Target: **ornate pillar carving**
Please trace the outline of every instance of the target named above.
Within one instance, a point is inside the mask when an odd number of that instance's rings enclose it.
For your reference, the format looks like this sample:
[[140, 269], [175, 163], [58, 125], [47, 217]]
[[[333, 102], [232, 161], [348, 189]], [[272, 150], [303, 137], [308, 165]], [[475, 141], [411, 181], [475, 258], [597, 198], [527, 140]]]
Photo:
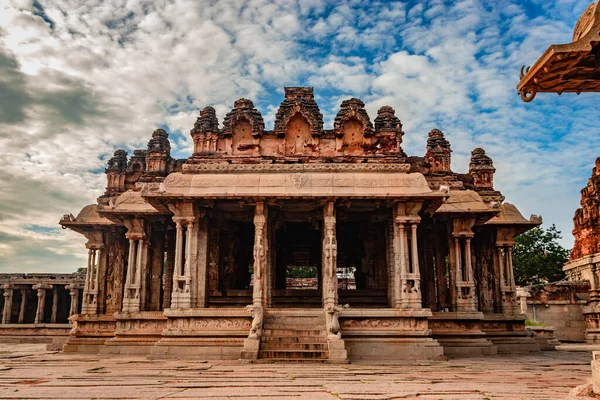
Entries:
[[195, 275], [197, 278], [196, 289], [196, 307], [203, 308], [208, 307], [208, 224], [208, 215], [201, 213], [200, 218], [196, 226], [195, 236], [197, 253], [193, 256], [197, 270]]
[[85, 247], [88, 248], [88, 257], [82, 307], [82, 313], [85, 314], [94, 315], [98, 313], [98, 286], [100, 261], [104, 258], [103, 253], [104, 246], [103, 239], [103, 235], [102, 231], [93, 231], [84, 234], [88, 240]]
[[77, 314], [78, 312], [79, 289], [78, 285], [71, 283], [73, 284], [69, 284], [65, 285], [65, 289], [70, 291], [69, 292], [70, 298], [69, 313], [69, 317], [70, 317]]
[[166, 245], [166, 253], [167, 251], [165, 270], [163, 276], [163, 294], [162, 305], [163, 309], [165, 308], [169, 308], [171, 304], [171, 297], [173, 289], [173, 279], [175, 264], [175, 248], [176, 244], [175, 239], [175, 232], [171, 229], [167, 230]]
[[394, 278], [395, 279], [394, 290], [395, 308], [403, 308], [418, 309], [422, 308], [421, 281], [418, 256], [419, 254], [417, 236], [417, 226], [420, 221], [418, 213], [421, 209], [422, 203], [414, 202], [400, 202], [396, 204], [394, 211], [395, 235], [395, 250], [396, 248]]
[[324, 210], [324, 231], [323, 254], [322, 272], [323, 276], [323, 303], [326, 315], [326, 322], [328, 337], [329, 341], [341, 338], [341, 332], [338, 317], [340, 309], [337, 304], [338, 300], [337, 260], [336, 216], [335, 209], [335, 202], [330, 200], [325, 203]]
[[146, 285], [142, 280], [142, 272], [147, 266], [148, 237], [145, 226], [145, 221], [138, 218], [125, 220], [124, 222], [127, 229], [126, 237], [129, 241], [129, 253], [122, 311], [125, 312], [138, 312], [142, 310], [145, 304], [142, 299], [142, 285]]
[[498, 268], [500, 275], [500, 286], [501, 308], [502, 313], [511, 315], [519, 313], [519, 307], [516, 295], [516, 288], [512, 260], [512, 249], [514, 245], [513, 237], [517, 235], [513, 228], [506, 228], [502, 227], [497, 229], [496, 240], [496, 245]]
[[10, 324], [11, 322], [12, 305], [13, 295], [13, 286], [7, 283], [3, 285], [4, 306], [2, 316], [2, 324]]
[[51, 317], [51, 323], [55, 323], [57, 322], [58, 302], [58, 287], [54, 286], [56, 287], [53, 287], [52, 310]]
[[198, 285], [199, 262], [198, 257], [198, 226], [199, 214], [193, 202], [181, 202], [169, 205], [170, 210], [174, 213], [173, 221], [176, 223], [175, 252], [175, 262], [173, 276], [173, 287], [170, 308], [187, 309], [197, 306], [199, 290]]
[[52, 289], [53, 285], [47, 285], [40, 283], [41, 284], [34, 285], [32, 289], [37, 290], [37, 306], [34, 323], [37, 324], [44, 323], [45, 300], [46, 296], [46, 289]]
[[25, 287], [24, 286], [21, 290], [21, 302], [19, 311], [18, 322], [19, 324], [24, 323], [25, 315], [27, 304], [27, 296], [29, 289]]
[[474, 236], [472, 229], [475, 223], [475, 218], [467, 217], [454, 217], [453, 222], [451, 254], [455, 275], [453, 304], [455, 311], [464, 312], [476, 312], [478, 308], [475, 290], [474, 274], [472, 269], [471, 240]]
[[254, 223], [255, 229], [253, 253], [254, 258], [253, 271], [254, 269], [253, 280], [253, 301], [250, 307], [253, 317], [251, 329], [248, 338], [250, 340], [259, 340], [262, 332], [264, 310], [266, 297], [264, 292], [266, 287], [266, 277], [267, 256], [266, 249], [268, 245], [266, 232], [267, 210], [264, 201], [257, 201], [255, 207]]

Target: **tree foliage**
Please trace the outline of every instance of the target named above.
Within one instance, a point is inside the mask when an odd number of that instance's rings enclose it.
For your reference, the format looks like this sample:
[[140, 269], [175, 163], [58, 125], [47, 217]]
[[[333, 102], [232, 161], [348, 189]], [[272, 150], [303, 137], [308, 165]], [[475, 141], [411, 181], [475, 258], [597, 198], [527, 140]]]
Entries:
[[547, 229], [537, 227], [520, 235], [515, 238], [515, 244], [513, 250], [513, 262], [515, 279], [515, 283], [522, 286], [559, 281], [565, 277], [562, 267], [564, 263], [568, 260], [569, 250], [562, 247], [557, 241], [562, 238], [561, 232], [557, 230], [554, 224]]

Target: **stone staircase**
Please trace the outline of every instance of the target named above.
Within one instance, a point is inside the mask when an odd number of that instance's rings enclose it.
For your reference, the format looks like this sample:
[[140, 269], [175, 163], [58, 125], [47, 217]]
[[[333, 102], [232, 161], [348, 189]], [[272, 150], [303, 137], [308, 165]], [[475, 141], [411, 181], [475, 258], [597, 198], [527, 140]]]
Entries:
[[259, 361], [268, 362], [329, 362], [329, 347], [327, 339], [324, 314], [321, 312], [304, 315], [267, 314], [264, 320], [260, 348], [258, 356]]

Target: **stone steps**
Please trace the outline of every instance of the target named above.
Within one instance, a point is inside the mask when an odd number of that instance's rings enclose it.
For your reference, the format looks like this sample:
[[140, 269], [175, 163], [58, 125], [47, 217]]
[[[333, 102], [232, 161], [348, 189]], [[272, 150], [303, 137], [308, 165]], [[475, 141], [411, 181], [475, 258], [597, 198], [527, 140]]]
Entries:
[[261, 344], [261, 350], [279, 350], [277, 351], [286, 350], [306, 350], [327, 351], [329, 346], [325, 343], [308, 343], [304, 342], [300, 343], [288, 342], [266, 342]]
[[325, 331], [320, 329], [314, 329], [310, 328], [306, 329], [298, 329], [276, 328], [271, 328], [267, 327], [263, 329], [263, 335], [269, 336], [286, 337], [299, 337], [309, 338], [323, 337], [325, 340]]
[[329, 358], [329, 352], [324, 315], [315, 316], [315, 315], [302, 316], [284, 315], [269, 315], [265, 317], [258, 358], [263, 362], [274, 361], [280, 362], [284, 360], [294, 362], [326, 362]]
[[292, 359], [296, 360], [301, 359], [314, 359], [325, 360], [329, 358], [329, 351], [311, 350], [259, 350], [259, 359], [279, 358], [288, 359]]

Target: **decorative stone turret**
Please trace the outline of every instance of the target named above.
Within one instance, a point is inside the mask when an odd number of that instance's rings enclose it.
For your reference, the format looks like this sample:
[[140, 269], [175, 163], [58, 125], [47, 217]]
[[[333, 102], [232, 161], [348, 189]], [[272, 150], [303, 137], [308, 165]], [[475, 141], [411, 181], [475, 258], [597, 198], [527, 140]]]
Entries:
[[373, 133], [373, 126], [361, 100], [357, 98], [351, 98], [342, 102], [340, 109], [335, 118], [334, 123], [334, 134], [337, 136], [344, 136], [344, 124], [353, 119], [358, 121], [364, 126], [364, 136], [369, 138]]
[[496, 170], [493, 166], [493, 161], [485, 152], [483, 148], [475, 148], [472, 152], [469, 167], [469, 173], [472, 177], [475, 188], [493, 189], [493, 176]]
[[241, 120], [246, 120], [250, 123], [252, 136], [259, 137], [264, 133], [264, 128], [265, 126], [263, 118], [261, 114], [254, 106], [253, 102], [250, 100], [242, 98], [235, 101], [233, 109], [226, 115], [223, 121], [223, 128], [222, 132], [225, 137], [232, 136], [234, 132], [235, 125]]
[[581, 190], [581, 207], [576, 210], [574, 217], [574, 225], [573, 234], [575, 238], [575, 243], [569, 259], [573, 260], [593, 254], [600, 253], [600, 156], [595, 160], [595, 166], [592, 170], [592, 176], [589, 178], [587, 186]]
[[144, 172], [146, 169], [146, 150], [134, 150], [133, 154], [130, 158], [127, 167], [127, 172]]
[[219, 131], [215, 108], [208, 106], [201, 110], [200, 114], [195, 123], [190, 133], [194, 142], [194, 154], [213, 153], [217, 151], [217, 140]]
[[401, 148], [402, 138], [404, 134], [402, 130], [402, 124], [398, 117], [395, 116], [395, 110], [389, 106], [382, 106], [377, 113], [378, 114], [374, 121], [376, 140], [372, 147], [377, 153], [398, 153], [403, 157], [407, 156]]
[[158, 129], [153, 132], [152, 137], [148, 143], [148, 149], [146, 153], [146, 167], [145, 176], [159, 177], [163, 177], [167, 175], [169, 162], [171, 160], [170, 153], [171, 147], [168, 138], [168, 133], [162, 129]]
[[127, 164], [127, 151], [119, 149], [114, 152], [113, 157], [108, 161], [108, 165], [105, 171], [107, 179], [106, 195], [112, 195], [119, 194], [125, 191], [125, 184]]
[[450, 143], [445, 138], [443, 132], [437, 129], [433, 129], [429, 133], [427, 141], [427, 150], [424, 158], [430, 163], [430, 172], [450, 172], [451, 157], [450, 153], [451, 153]]
[[308, 122], [310, 126], [310, 130], [313, 136], [320, 136], [323, 130], [323, 117], [315, 100], [313, 88], [301, 87], [285, 87], [285, 98], [282, 102], [277, 112], [274, 127], [274, 131], [277, 136], [282, 137], [286, 135], [287, 122], [298, 113], [302, 115]]

